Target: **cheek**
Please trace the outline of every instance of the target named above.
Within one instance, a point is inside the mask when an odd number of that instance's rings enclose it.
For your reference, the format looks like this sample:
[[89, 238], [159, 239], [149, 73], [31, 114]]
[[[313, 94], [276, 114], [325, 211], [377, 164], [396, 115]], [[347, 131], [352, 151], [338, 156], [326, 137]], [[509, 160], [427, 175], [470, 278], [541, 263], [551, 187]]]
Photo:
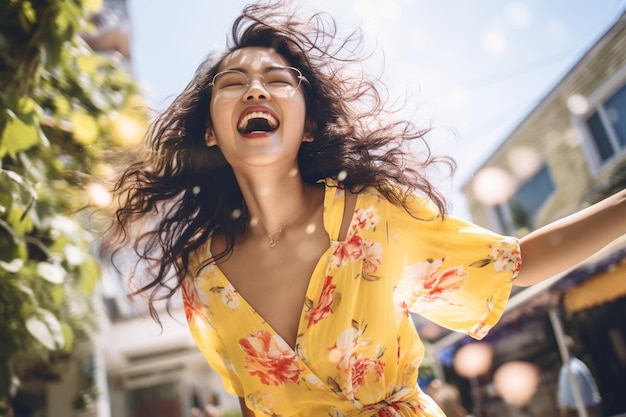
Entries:
[[214, 133], [219, 133], [223, 131], [230, 125], [230, 117], [229, 115], [233, 113], [228, 111], [227, 106], [220, 104], [214, 103], [212, 100], [209, 111], [210, 112], [209, 116]]
[[306, 107], [306, 103], [303, 96], [298, 97], [289, 107], [291, 111], [291, 116], [298, 120], [302, 122], [303, 128], [306, 123], [307, 115]]
[[215, 99], [212, 99], [209, 108], [209, 116], [213, 124], [215, 124], [215, 121], [218, 120], [220, 112], [222, 106], [217, 105], [214, 100]]

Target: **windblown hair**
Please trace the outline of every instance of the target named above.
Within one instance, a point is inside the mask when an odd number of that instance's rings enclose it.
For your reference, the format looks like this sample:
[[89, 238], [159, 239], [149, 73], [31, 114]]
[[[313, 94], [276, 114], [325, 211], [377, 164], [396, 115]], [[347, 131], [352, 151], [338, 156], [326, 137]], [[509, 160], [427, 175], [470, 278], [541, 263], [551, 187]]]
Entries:
[[[218, 56], [211, 56], [202, 63], [185, 89], [153, 123], [147, 137], [148, 152], [142, 161], [133, 164], [124, 171], [113, 190], [119, 205], [115, 218], [103, 241], [102, 256], [114, 261], [117, 253], [132, 248], [139, 260], [147, 265], [141, 274], [148, 274], [148, 279], [137, 287], [136, 293], [149, 292], [151, 315], [158, 320], [153, 301], [168, 300], [178, 290], [189, 273], [190, 257], [212, 236], [222, 236], [228, 244], [223, 252], [214, 254], [206, 263], [218, 261], [232, 253], [236, 238], [250, 226], [242, 195], [231, 168], [217, 147], [207, 147], [204, 134], [213, 127], [210, 115], [211, 88], [209, 84], [225, 58], [235, 50], [252, 46], [273, 48], [307, 77], [302, 84], [306, 103], [307, 127], [313, 133], [314, 141], [302, 143], [298, 158], [300, 172], [306, 183], [313, 184], [324, 178], [338, 178], [344, 187], [354, 192], [373, 187], [392, 203], [406, 207], [409, 196], [417, 192], [429, 197], [445, 216], [446, 201], [426, 177], [426, 169], [441, 162], [453, 172], [454, 164], [449, 158], [433, 156], [423, 136], [428, 132], [405, 120], [393, 121], [393, 115], [401, 109], [389, 109], [386, 89], [378, 78], [365, 76], [359, 64], [368, 56], [362, 53], [362, 34], [358, 30], [340, 37], [333, 17], [323, 13], [315, 13], [308, 19], [302, 19], [283, 2], [248, 5], [234, 22], [226, 50]], [[410, 141], [419, 141], [423, 150], [418, 154], [407, 146]]]

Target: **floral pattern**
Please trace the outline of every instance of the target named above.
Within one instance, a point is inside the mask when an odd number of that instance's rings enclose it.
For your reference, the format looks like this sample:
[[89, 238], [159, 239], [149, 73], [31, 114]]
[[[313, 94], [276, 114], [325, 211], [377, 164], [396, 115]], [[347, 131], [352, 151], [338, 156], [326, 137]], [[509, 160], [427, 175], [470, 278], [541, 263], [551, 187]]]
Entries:
[[239, 345], [246, 355], [246, 368], [251, 375], [257, 376], [262, 384], [277, 386], [286, 383], [292, 383], [298, 381], [301, 371], [298, 365], [295, 352], [277, 335], [273, 335], [268, 331], [264, 330], [260, 330], [254, 335], [249, 335], [239, 340]]
[[349, 229], [348, 236], [345, 242], [340, 242], [332, 255], [330, 263], [333, 267], [338, 268], [342, 267], [351, 262], [356, 262], [363, 261], [362, 270], [362, 276], [367, 279], [380, 279], [374, 275], [378, 270], [381, 264], [383, 251], [381, 243], [366, 239], [359, 235], [358, 232], [364, 230], [370, 230], [375, 231], [380, 219], [374, 207], [370, 207], [366, 209], [356, 209]]
[[239, 307], [239, 299], [236, 291], [232, 284], [228, 283], [225, 287], [216, 286], [211, 288], [210, 291], [219, 293], [221, 297], [221, 301], [228, 307], [233, 310]]
[[[323, 288], [318, 301], [310, 310], [307, 315], [307, 328], [314, 324], [327, 317], [332, 311], [333, 304], [340, 299], [339, 294], [335, 295], [336, 285], [332, 283], [332, 276], [328, 275], [324, 282]], [[308, 304], [313, 304], [310, 299]]]
[[201, 300], [201, 293], [196, 291], [191, 280], [184, 280], [182, 287], [182, 295], [186, 318], [189, 323], [198, 322], [210, 326], [212, 326], [211, 320], [205, 309], [207, 304]]
[[373, 192], [364, 192], [359, 195], [347, 236], [343, 241], [336, 240], [340, 224], [335, 220], [343, 218], [344, 190], [331, 180], [327, 180], [324, 208], [324, 224], [331, 239], [331, 246], [321, 259], [307, 289], [295, 347], [291, 348], [247, 303], [217, 267], [209, 266], [193, 279], [185, 279], [182, 290], [186, 314], [192, 336], [211, 365], [222, 377], [228, 391], [243, 398], [257, 416], [297, 416], [320, 415], [339, 417], [400, 416], [445, 417], [436, 405], [416, 387], [417, 372], [424, 351], [408, 311], [420, 314], [446, 327], [481, 338], [494, 326], [503, 311], [512, 282], [522, 266], [517, 240], [489, 232], [462, 220], [451, 218], [441, 221], [432, 207], [425, 200], [415, 199], [410, 214]]
[[329, 361], [335, 364], [339, 374], [345, 376], [345, 381], [340, 385], [335, 378], [333, 387], [341, 393], [343, 397], [354, 401], [358, 396], [359, 389], [365, 385], [366, 377], [373, 376], [374, 382], [378, 382], [383, 375], [385, 363], [382, 359], [385, 352], [385, 348], [379, 344], [376, 346], [374, 357], [368, 357], [361, 352], [361, 347], [373, 345], [373, 341], [363, 337], [363, 331], [355, 322], [353, 327], [346, 329], [329, 349]]
[[471, 266], [476, 267], [484, 267], [492, 263], [495, 272], [506, 272], [508, 271], [513, 273], [513, 278], [517, 276], [521, 269], [521, 256], [518, 243], [508, 240], [504, 240], [488, 245], [489, 250], [489, 255], [487, 258], [481, 259], [472, 263]]
[[437, 304], [447, 304], [451, 303], [449, 296], [460, 291], [468, 280], [468, 272], [461, 266], [456, 266], [448, 268], [443, 268], [444, 260], [429, 260], [425, 262], [419, 262], [406, 267], [402, 273], [402, 277], [398, 286], [398, 291], [404, 295], [406, 303], [410, 306], [417, 305], [420, 310], [425, 310], [434, 308]]

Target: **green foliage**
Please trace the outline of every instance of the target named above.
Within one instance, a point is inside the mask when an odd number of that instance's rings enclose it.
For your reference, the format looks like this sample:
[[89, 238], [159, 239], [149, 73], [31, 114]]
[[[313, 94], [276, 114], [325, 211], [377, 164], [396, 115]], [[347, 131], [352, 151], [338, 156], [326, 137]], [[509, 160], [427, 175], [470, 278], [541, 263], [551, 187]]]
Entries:
[[113, 58], [94, 54], [78, 35], [91, 29], [85, 16], [93, 1], [71, 0], [2, 0], [0, 4], [0, 166], [0, 341], [0, 417], [6, 413], [9, 388], [14, 381], [28, 377], [29, 363], [46, 367], [70, 355], [76, 342], [87, 339], [94, 328], [92, 309], [93, 292], [99, 275], [98, 267], [90, 252], [91, 237], [82, 225], [88, 220], [75, 213], [90, 202], [85, 189], [90, 173], [107, 171], [102, 152], [136, 138], [126, 138], [120, 124], [133, 125], [139, 133], [146, 114], [136, 108], [141, 105], [137, 85]]

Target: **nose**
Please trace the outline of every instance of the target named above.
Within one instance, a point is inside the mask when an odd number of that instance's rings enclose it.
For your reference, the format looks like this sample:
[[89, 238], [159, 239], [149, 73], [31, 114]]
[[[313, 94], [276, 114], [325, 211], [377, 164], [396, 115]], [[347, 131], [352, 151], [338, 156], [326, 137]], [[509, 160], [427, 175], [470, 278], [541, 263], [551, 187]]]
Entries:
[[245, 101], [254, 100], [263, 100], [267, 99], [270, 95], [263, 84], [261, 80], [257, 79], [250, 80], [250, 82], [247, 90], [243, 96]]

